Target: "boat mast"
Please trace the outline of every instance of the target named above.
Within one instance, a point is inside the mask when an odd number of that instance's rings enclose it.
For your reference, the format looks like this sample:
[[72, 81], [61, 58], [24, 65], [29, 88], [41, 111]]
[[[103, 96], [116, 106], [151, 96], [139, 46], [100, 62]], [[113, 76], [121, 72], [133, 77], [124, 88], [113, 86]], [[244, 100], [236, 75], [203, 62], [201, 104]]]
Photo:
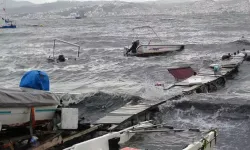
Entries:
[[3, 0], [3, 9], [2, 7], [4, 14], [4, 20], [7, 20], [6, 11], [6, 0]]

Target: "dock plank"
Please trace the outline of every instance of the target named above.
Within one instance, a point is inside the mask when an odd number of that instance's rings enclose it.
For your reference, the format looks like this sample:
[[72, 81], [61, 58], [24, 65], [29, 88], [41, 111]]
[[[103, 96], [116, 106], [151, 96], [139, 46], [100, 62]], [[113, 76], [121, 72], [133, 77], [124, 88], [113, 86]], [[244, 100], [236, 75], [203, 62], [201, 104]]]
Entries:
[[119, 124], [128, 119], [131, 118], [132, 115], [128, 115], [124, 116], [126, 115], [120, 116], [111, 116], [109, 113], [108, 115], [96, 121], [96, 124]]
[[126, 105], [116, 110], [109, 113], [104, 117], [96, 121], [96, 124], [119, 124], [133, 117], [133, 116], [143, 112], [150, 108], [151, 108], [152, 105], [148, 104], [139, 104], [137, 105]]
[[220, 77], [224, 75], [225, 75], [231, 71], [233, 70], [229, 68], [222, 68], [220, 72], [220, 74], [215, 75], [213, 70], [210, 68], [203, 68], [199, 70], [198, 75], [209, 76]]
[[194, 75], [196, 76], [191, 76], [191, 77], [183, 81], [179, 82], [174, 85], [179, 86], [188, 86], [199, 85], [207, 83], [215, 80], [219, 78], [217, 77], [212, 76], [208, 76]]

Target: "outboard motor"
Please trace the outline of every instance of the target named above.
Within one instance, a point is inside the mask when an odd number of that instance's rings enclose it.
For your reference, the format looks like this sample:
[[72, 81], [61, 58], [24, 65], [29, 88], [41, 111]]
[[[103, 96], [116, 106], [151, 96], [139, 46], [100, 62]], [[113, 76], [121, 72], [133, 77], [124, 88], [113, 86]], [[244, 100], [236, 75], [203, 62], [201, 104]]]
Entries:
[[181, 51], [185, 49], [185, 45], [181, 45], [180, 50]]
[[65, 59], [64, 55], [59, 55], [58, 60], [60, 62], [65, 62], [66, 59]]
[[222, 60], [230, 59], [231, 55], [229, 52], [228, 55], [224, 55], [222, 56]]
[[37, 70], [31, 70], [33, 71], [26, 72], [22, 78], [20, 82], [20, 87], [29, 88], [39, 90], [49, 91], [50, 89], [50, 84], [48, 75], [44, 72]]
[[245, 61], [250, 61], [250, 56], [247, 55], [245, 58]]

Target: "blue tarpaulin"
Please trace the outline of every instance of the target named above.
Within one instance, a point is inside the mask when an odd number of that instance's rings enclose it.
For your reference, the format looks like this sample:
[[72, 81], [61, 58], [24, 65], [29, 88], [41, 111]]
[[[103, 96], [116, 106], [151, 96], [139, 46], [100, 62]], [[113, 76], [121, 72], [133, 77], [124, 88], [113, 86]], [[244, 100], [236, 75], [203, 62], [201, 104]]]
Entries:
[[49, 77], [48, 77], [47, 73], [37, 70], [31, 70], [33, 71], [26, 72], [22, 78], [20, 83], [20, 87], [30, 88], [40, 90], [49, 91], [50, 89]]

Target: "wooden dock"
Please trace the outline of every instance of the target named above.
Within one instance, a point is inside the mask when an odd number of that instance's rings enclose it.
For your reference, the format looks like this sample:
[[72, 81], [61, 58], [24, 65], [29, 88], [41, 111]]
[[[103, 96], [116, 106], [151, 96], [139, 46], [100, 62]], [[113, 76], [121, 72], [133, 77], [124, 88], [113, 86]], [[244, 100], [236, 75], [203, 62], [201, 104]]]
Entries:
[[[124, 106], [118, 109], [107, 114], [105, 117], [101, 118], [94, 123], [97, 124], [105, 124], [112, 125], [111, 129], [114, 129], [123, 123], [135, 120], [139, 118], [139, 116], [145, 116], [145, 120], [149, 119], [148, 117], [147, 119], [147, 114], [151, 109], [155, 108], [164, 103], [170, 100], [173, 100], [182, 97], [182, 96], [194, 93], [200, 90], [200, 92], [211, 92], [211, 89], [207, 89], [212, 85], [216, 85], [219, 80], [226, 81], [227, 76], [231, 76], [232, 75], [237, 71], [239, 66], [241, 65], [245, 58], [241, 57], [235, 56], [232, 59], [218, 62], [217, 64], [220, 64], [222, 68], [221, 69], [220, 74], [215, 75], [213, 70], [211, 69], [213, 68], [202, 68], [197, 74], [190, 77], [185, 80], [176, 83], [170, 88], [164, 90], [168, 92], [173, 91], [171, 92], [175, 94], [169, 96], [169, 99], [151, 104], [139, 103], [141, 104], [133, 105], [127, 104]], [[197, 81], [201, 81], [198, 84]]]
[[145, 112], [152, 107], [152, 105], [146, 104], [139, 104], [137, 105], [126, 105], [116, 110], [109, 113], [104, 117], [96, 121], [96, 124], [112, 124], [116, 125], [121, 124], [129, 119], [135, 117], [133, 116], [141, 114]]

